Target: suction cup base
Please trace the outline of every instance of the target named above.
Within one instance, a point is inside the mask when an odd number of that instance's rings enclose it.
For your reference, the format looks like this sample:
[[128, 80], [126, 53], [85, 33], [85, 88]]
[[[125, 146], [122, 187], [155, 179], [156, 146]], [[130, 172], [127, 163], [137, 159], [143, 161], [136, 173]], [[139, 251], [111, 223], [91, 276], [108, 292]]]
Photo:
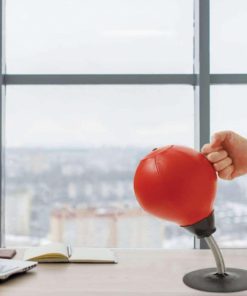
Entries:
[[204, 269], [193, 271], [185, 275], [183, 279], [184, 283], [188, 286], [195, 289], [203, 291], [212, 292], [236, 292], [240, 291], [247, 290], [247, 270], [238, 269], [232, 268], [227, 268], [225, 275], [223, 276], [217, 273], [215, 268], [207, 268], [209, 269]]

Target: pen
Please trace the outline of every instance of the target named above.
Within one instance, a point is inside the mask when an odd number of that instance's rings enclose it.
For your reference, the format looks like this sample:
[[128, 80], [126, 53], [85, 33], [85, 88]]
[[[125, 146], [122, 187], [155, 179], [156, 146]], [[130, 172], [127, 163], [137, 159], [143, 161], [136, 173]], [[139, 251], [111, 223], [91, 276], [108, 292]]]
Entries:
[[68, 257], [71, 257], [72, 255], [72, 249], [70, 244], [68, 245], [67, 246]]

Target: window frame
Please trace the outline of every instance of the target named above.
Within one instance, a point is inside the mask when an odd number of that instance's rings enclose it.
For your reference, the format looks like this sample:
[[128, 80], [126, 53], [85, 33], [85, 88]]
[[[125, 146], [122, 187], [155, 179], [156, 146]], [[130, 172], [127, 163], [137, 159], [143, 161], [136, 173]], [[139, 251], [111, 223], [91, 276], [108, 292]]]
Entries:
[[[195, 149], [199, 150], [210, 138], [210, 86], [217, 84], [247, 84], [247, 74], [210, 74], [210, 0], [194, 0], [194, 51], [193, 55], [194, 59], [193, 73], [189, 74], [92, 74], [41, 74], [24, 74], [6, 74], [5, 69], [5, 8], [6, 0], [0, 0], [0, 67], [1, 71], [0, 76], [0, 112], [1, 116], [0, 125], [0, 219], [0, 247], [5, 247], [5, 154], [4, 138], [5, 130], [5, 90], [7, 85], [81, 85], [85, 84], [94, 85], [106, 84], [110, 85], [119, 84], [133, 85], [146, 84], [166, 84], [191, 85], [194, 89], [194, 108], [195, 112], [194, 119], [194, 130], [195, 134], [194, 145]], [[199, 240], [194, 238], [194, 248], [203, 249], [208, 248], [204, 240]]]

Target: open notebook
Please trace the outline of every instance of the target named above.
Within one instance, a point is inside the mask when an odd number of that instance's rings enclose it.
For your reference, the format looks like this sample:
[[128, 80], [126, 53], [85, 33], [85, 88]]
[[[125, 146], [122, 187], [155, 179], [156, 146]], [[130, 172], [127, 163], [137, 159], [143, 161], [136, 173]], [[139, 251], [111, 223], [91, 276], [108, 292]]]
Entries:
[[110, 249], [102, 248], [80, 248], [74, 247], [58, 244], [52, 244], [38, 247], [32, 247], [25, 250], [23, 259], [25, 260], [41, 262], [63, 262], [68, 263], [72, 262], [77, 263], [83, 262], [87, 263], [117, 263], [114, 254]]

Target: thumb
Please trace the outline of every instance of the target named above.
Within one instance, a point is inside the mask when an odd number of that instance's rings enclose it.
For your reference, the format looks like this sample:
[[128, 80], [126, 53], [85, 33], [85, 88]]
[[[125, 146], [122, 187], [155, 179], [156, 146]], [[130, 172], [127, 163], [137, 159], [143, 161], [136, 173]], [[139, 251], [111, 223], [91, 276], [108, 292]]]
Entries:
[[221, 131], [223, 132], [218, 132], [214, 134], [213, 135], [211, 139], [211, 146], [212, 148], [216, 148], [221, 147], [226, 138], [229, 136], [230, 131]]

